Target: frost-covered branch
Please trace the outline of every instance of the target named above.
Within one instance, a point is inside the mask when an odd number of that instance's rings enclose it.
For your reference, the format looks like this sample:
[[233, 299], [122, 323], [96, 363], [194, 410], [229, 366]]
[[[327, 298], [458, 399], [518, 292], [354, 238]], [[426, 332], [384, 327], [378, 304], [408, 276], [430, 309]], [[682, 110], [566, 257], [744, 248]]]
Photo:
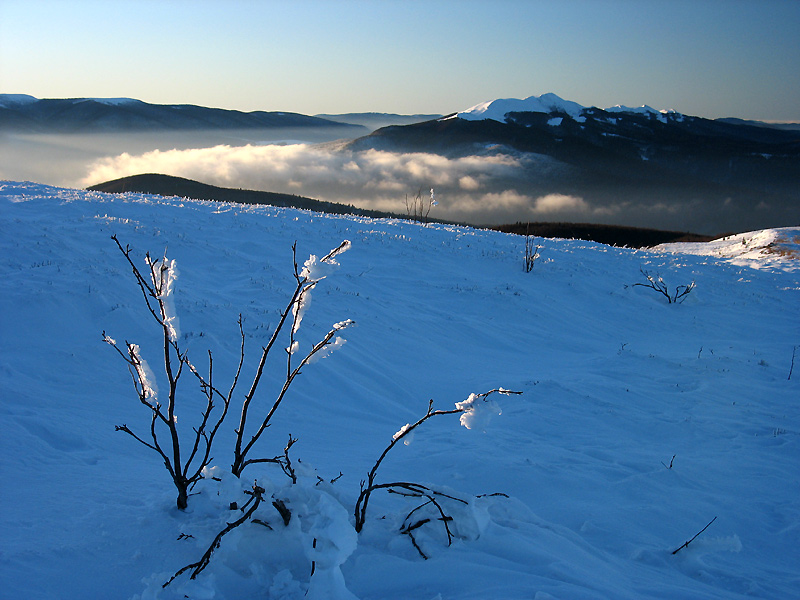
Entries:
[[535, 243], [535, 236], [530, 235], [528, 229], [530, 224], [526, 224], [525, 245], [525, 259], [524, 264], [525, 272], [528, 273], [532, 271], [536, 261], [540, 255], [539, 251], [542, 247], [541, 245]]
[[[211, 461], [211, 449], [216, 435], [227, 414], [229, 406], [244, 361], [244, 335], [240, 316], [239, 324], [241, 343], [240, 362], [231, 388], [225, 395], [213, 385], [213, 358], [209, 351], [208, 375], [202, 375], [178, 344], [179, 332], [178, 319], [173, 300], [174, 289], [178, 273], [176, 262], [166, 258], [152, 259], [149, 254], [145, 255], [148, 276], [144, 275], [133, 260], [129, 246], [123, 247], [115, 235], [112, 238], [130, 266], [149, 312], [159, 325], [162, 335], [163, 371], [167, 384], [164, 404], [158, 401], [159, 391], [154, 373], [143, 357], [138, 345], [125, 342], [125, 350], [121, 349], [112, 338], [103, 332], [103, 340], [113, 347], [128, 365], [134, 388], [139, 399], [152, 413], [150, 428], [151, 442], [147, 442], [131, 430], [127, 425], [117, 426], [117, 430], [127, 433], [160, 455], [178, 491], [177, 505], [181, 510], [187, 507], [189, 488], [202, 477], [202, 471]], [[183, 452], [176, 411], [176, 394], [185, 368], [194, 374], [207, 401], [198, 426], [193, 428], [194, 435], [187, 458]], [[170, 443], [162, 446], [159, 440], [159, 432], [165, 429]], [[221, 400], [222, 408], [217, 417], [212, 419], [217, 399]]]
[[[293, 252], [294, 274], [296, 285], [289, 302], [281, 314], [278, 324], [274, 330], [268, 344], [262, 350], [261, 358], [252, 383], [243, 403], [234, 451], [234, 460], [231, 472], [239, 478], [245, 466], [258, 462], [276, 462], [268, 459], [247, 459], [249, 452], [267, 428], [293, 382], [304, 366], [327, 355], [344, 344], [345, 340], [337, 335], [339, 331], [355, 324], [351, 319], [334, 324], [330, 331], [314, 346], [295, 367], [292, 360], [299, 347], [299, 343], [295, 338], [304, 314], [311, 300], [311, 291], [319, 281], [339, 267], [335, 258], [350, 248], [350, 242], [346, 240], [321, 259], [313, 255], [305, 262], [302, 271], [298, 267], [296, 257], [296, 243], [292, 248]], [[245, 444], [244, 439], [250, 406], [260, 383], [268, 357], [280, 333], [287, 321], [289, 314], [293, 314], [289, 335], [289, 342], [286, 348], [287, 363], [285, 380], [271, 407], [249, 440]]]
[[517, 395], [522, 392], [506, 390], [501, 387], [482, 394], [472, 394], [464, 401], [456, 403], [455, 408], [447, 410], [433, 410], [433, 400], [429, 401], [428, 408], [424, 416], [414, 423], [405, 425], [393, 435], [391, 440], [379, 457], [367, 476], [367, 480], [361, 482], [361, 490], [355, 506], [355, 528], [358, 533], [362, 530], [366, 520], [366, 514], [369, 501], [372, 492], [381, 489], [412, 486], [417, 491], [427, 488], [418, 484], [404, 483], [380, 484], [376, 483], [377, 472], [381, 464], [391, 449], [401, 440], [408, 439], [415, 429], [432, 417], [453, 414], [461, 414], [460, 423], [469, 430], [486, 424], [491, 414], [498, 414], [499, 409], [489, 398], [492, 394]]

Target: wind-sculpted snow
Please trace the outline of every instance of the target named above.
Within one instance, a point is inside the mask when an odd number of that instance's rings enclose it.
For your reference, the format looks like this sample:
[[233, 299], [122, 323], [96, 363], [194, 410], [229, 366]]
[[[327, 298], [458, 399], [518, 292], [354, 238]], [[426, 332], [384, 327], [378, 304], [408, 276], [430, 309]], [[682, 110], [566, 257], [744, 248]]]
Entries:
[[[534, 271], [524, 272], [524, 238], [490, 231], [133, 194], [115, 195], [0, 181], [0, 420], [0, 532], [0, 597], [31, 600], [74, 598], [141, 599], [341, 598], [366, 600], [526, 598], [679, 599], [791, 598], [797, 596], [800, 510], [796, 471], [800, 458], [800, 339], [796, 228], [761, 232], [711, 243], [642, 251], [573, 240], [544, 239]], [[165, 256], [181, 268], [169, 295], [180, 323], [178, 340], [200, 372], [213, 351], [214, 385], [227, 388], [239, 361], [241, 312], [248, 358], [241, 377], [250, 378], [295, 285], [292, 243], [300, 263], [351, 240], [336, 272], [309, 272], [320, 279], [295, 339], [304, 346], [347, 326], [347, 343], [324, 360], [305, 366], [259, 443], [260, 456], [280, 456], [291, 434], [296, 485], [274, 464], [250, 465], [241, 480], [231, 475], [233, 420], [221, 427], [207, 474], [192, 490], [187, 511], [178, 511], [163, 465], [150, 450], [114, 429], [119, 423], [147, 433], [151, 416], [136, 396], [127, 367], [102, 338], [131, 341], [162, 393], [163, 338], [111, 236], [131, 246], [132, 257]], [[375, 491], [360, 534], [352, 527], [359, 486], [389, 443], [430, 409], [469, 408], [471, 395], [502, 387], [522, 395], [494, 395], [486, 413], [444, 414], [415, 427], [413, 443], [393, 446], [381, 465], [378, 481], [417, 482], [436, 490], [449, 520], [450, 546], [441, 516], [419, 498]], [[249, 522], [224, 537], [206, 569], [193, 581], [185, 574], [161, 587], [179, 568], [198, 560], [255, 481], [265, 490], [261, 522]], [[265, 411], [285, 379], [286, 362], [267, 367], [250, 411]], [[178, 427], [190, 428], [205, 406], [205, 396], [187, 386], [177, 405]], [[681, 305], [639, 285], [643, 269], [673, 287], [697, 283]], [[270, 504], [280, 498], [293, 513], [287, 527]], [[460, 417], [492, 416], [491, 421], [460, 426]], [[414, 541], [400, 530], [416, 524]]]

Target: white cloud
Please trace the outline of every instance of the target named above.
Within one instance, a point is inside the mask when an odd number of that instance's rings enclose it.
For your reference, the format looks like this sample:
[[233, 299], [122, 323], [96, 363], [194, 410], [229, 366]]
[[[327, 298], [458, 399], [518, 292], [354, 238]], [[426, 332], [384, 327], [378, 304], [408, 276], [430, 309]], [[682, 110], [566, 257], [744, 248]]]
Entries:
[[423, 153], [397, 153], [372, 149], [361, 152], [332, 152], [309, 144], [232, 147], [223, 145], [209, 148], [161, 151], [157, 150], [138, 155], [123, 154], [101, 159], [92, 164], [82, 184], [89, 185], [129, 175], [154, 172], [185, 177], [219, 185], [231, 185], [278, 191], [290, 181], [299, 182], [312, 191], [333, 184], [340, 187], [361, 188], [370, 185], [385, 189], [397, 189], [399, 184], [409, 188], [461, 185], [465, 189], [476, 189], [480, 177], [506, 175], [520, 168], [519, 160], [504, 155], [481, 157], [448, 158], [440, 155]]
[[474, 177], [469, 175], [466, 175], [458, 179], [459, 188], [463, 190], [472, 191], [479, 189], [481, 187], [481, 183]]
[[487, 193], [477, 198], [473, 205], [464, 201], [464, 208], [475, 210], [529, 210], [533, 200], [528, 196], [519, 193], [515, 190], [506, 190], [499, 193]]
[[568, 212], [575, 213], [587, 213], [591, 212], [591, 207], [586, 201], [579, 197], [560, 194], [551, 194], [537, 198], [533, 204], [533, 212], [541, 214], [548, 214]]
[[439, 204], [430, 214], [435, 217], [475, 223], [501, 223], [530, 218], [575, 220], [614, 213], [614, 209], [593, 207], [583, 198], [563, 194], [533, 195], [525, 192], [531, 185], [531, 177], [550, 165], [540, 157], [525, 155], [514, 156], [502, 153], [454, 158], [428, 153], [402, 153], [371, 149], [363, 151], [339, 151], [307, 144], [288, 145], [251, 145], [236, 147], [222, 145], [206, 148], [147, 152], [139, 155], [124, 154], [99, 160], [92, 164], [81, 185], [86, 186], [130, 175], [145, 173], [159, 173], [183, 177], [219, 186], [289, 193], [366, 208], [406, 214], [406, 195], [412, 196], [419, 190], [436, 189]]
[[80, 184], [86, 186], [135, 174], [158, 173], [184, 177], [219, 186], [292, 193], [319, 199], [405, 213], [405, 195], [434, 187], [440, 194], [439, 214], [473, 212], [482, 204], [509, 206], [508, 193], [504, 192], [498, 197], [471, 196], [489, 182], [521, 177], [525, 168], [520, 159], [502, 154], [453, 158], [427, 153], [399, 153], [372, 149], [360, 152], [346, 151], [332, 151], [318, 146], [297, 144], [293, 145], [251, 145], [236, 147], [222, 145], [206, 148], [147, 152], [139, 155], [123, 154], [94, 161]]

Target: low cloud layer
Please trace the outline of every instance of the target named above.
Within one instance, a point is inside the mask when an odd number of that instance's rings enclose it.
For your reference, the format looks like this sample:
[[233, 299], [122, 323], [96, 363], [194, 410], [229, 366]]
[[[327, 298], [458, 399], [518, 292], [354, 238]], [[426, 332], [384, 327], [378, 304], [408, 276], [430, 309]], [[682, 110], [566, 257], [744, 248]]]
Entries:
[[200, 149], [152, 151], [136, 155], [125, 153], [95, 161], [80, 184], [85, 186], [140, 173], [160, 173], [184, 177], [219, 186], [289, 193], [366, 208], [404, 213], [406, 195], [412, 196], [419, 190], [435, 189], [439, 203], [432, 216], [476, 223], [497, 223], [534, 218], [592, 216], [593, 208], [579, 197], [555, 194], [540, 196], [520, 192], [531, 166], [529, 157], [500, 154], [452, 158], [426, 153], [400, 153], [370, 149], [365, 151], [333, 151], [319, 146], [295, 144], [233, 147], [222, 145]]
[[493, 224], [535, 221], [594, 222], [708, 233], [717, 233], [773, 226], [768, 219], [776, 220], [774, 208], [749, 205], [746, 201], [704, 197], [608, 186], [605, 192], [580, 186], [581, 175], [571, 167], [546, 156], [487, 149], [474, 156], [454, 158], [425, 153], [405, 153], [376, 150], [353, 151], [306, 144], [223, 146], [120, 154], [92, 161], [79, 185], [83, 187], [131, 175], [154, 172], [179, 176], [218, 186], [288, 193], [365, 208], [406, 214], [406, 196], [413, 197], [419, 189], [426, 199], [429, 189], [434, 187], [439, 205], [430, 212], [431, 217], [475, 224]]

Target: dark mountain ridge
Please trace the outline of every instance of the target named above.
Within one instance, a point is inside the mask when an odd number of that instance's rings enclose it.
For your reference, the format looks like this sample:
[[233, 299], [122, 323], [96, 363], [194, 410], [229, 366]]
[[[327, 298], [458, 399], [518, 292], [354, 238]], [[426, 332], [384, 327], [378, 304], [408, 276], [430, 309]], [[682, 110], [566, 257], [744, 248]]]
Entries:
[[[403, 151], [425, 151], [454, 156], [468, 155], [493, 146], [523, 152], [546, 154], [566, 163], [592, 170], [618, 163], [636, 171], [648, 171], [658, 167], [685, 170], [688, 160], [702, 159], [703, 164], [716, 160], [747, 162], [752, 160], [762, 166], [773, 162], [777, 173], [784, 167], [794, 167], [800, 155], [800, 131], [778, 129], [685, 116], [667, 118], [666, 122], [648, 115], [633, 113], [609, 113], [601, 109], [587, 109], [579, 122], [565, 113], [509, 113], [505, 123], [493, 120], [465, 120], [452, 115], [415, 124], [385, 127], [347, 144], [354, 149], [391, 147]], [[726, 164], [716, 176], [719, 181], [735, 179], [737, 165]], [[798, 171], [792, 170], [785, 173], [795, 184]]]
[[16, 95], [0, 95], [0, 131], [32, 133], [79, 133], [122, 131], [126, 132], [141, 131], [303, 128], [318, 128], [341, 129], [343, 137], [362, 134], [366, 131], [364, 127], [291, 112], [268, 112], [262, 111], [246, 112], [189, 105], [169, 105], [151, 104], [132, 99], [40, 99]]
[[363, 209], [348, 205], [318, 200], [290, 194], [219, 187], [176, 176], [149, 173], [125, 177], [94, 185], [86, 189], [110, 193], [135, 192], [165, 196], [176, 196], [202, 200], [210, 200], [248, 204], [258, 204], [303, 209], [335, 214], [351, 214], [375, 218], [390, 217], [401, 217], [392, 213]]
[[385, 127], [345, 145], [352, 150], [376, 149], [403, 152], [430, 152], [453, 158], [478, 155], [546, 156], [549, 162], [530, 160], [514, 190], [534, 198], [550, 194], [568, 194], [580, 197], [601, 209], [610, 206], [703, 205], [709, 231], [729, 230], [733, 225], [724, 220], [724, 211], [707, 208], [714, 206], [742, 215], [768, 205], [775, 215], [773, 227], [800, 223], [800, 131], [771, 128], [744, 123], [733, 123], [671, 113], [611, 112], [596, 108], [584, 109], [578, 118], [564, 112], [507, 112], [504, 123], [494, 119], [468, 120], [454, 115], [417, 124]]
[[[87, 189], [111, 193], [133, 192], [207, 200], [248, 204], [257, 204], [304, 209], [335, 214], [350, 214], [375, 218], [395, 218], [408, 219], [407, 215], [360, 209], [352, 206], [312, 199], [288, 194], [217, 187], [189, 179], [161, 174], [141, 174], [98, 184]], [[535, 222], [486, 227], [494, 230], [522, 235], [585, 240], [616, 246], [645, 247], [667, 242], [684, 241], [709, 241], [711, 237], [689, 233], [620, 226], [579, 223], [549, 223]], [[431, 218], [430, 222], [444, 222]]]

